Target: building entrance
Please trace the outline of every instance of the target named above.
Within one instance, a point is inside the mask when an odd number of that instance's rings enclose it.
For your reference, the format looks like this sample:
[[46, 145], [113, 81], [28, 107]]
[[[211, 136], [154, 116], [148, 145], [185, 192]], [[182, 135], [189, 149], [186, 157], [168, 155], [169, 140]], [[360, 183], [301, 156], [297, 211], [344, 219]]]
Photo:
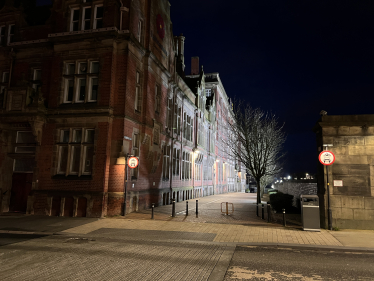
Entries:
[[31, 173], [13, 173], [12, 180], [12, 184], [10, 202], [9, 211], [12, 212], [24, 212], [25, 214], [27, 207], [27, 200], [32, 188], [32, 184], [33, 174]]

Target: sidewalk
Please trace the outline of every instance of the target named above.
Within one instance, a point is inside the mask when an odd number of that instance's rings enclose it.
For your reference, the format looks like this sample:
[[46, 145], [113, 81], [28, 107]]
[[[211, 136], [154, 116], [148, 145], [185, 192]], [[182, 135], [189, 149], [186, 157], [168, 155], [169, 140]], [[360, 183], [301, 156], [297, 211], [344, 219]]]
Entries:
[[[182, 202], [176, 203], [176, 209], [177, 217], [171, 218], [171, 205], [156, 207], [154, 213], [154, 220], [151, 220], [151, 210], [146, 210], [136, 213], [127, 214], [125, 218], [121, 217], [108, 218], [66, 230], [61, 233], [78, 234], [87, 234], [102, 229], [146, 230], [150, 231], [173, 232], [199, 233], [214, 234], [214, 242], [233, 243], [286, 244], [301, 245], [343, 247], [351, 247], [355, 248], [359, 247], [374, 250], [374, 231], [354, 231], [350, 230], [342, 231], [330, 231], [322, 229], [320, 232], [302, 231], [301, 227], [295, 225], [284, 227], [279, 224], [269, 223], [256, 216], [255, 195], [242, 193], [233, 193], [199, 198], [199, 215], [196, 219], [195, 210], [195, 204], [196, 200], [189, 200], [189, 216], [185, 216], [186, 203]], [[234, 203], [234, 214], [230, 216], [222, 215], [220, 203], [226, 201]]]
[[[243, 193], [230, 193], [198, 198], [199, 206], [199, 216], [195, 214], [196, 199], [189, 200], [189, 216], [185, 215], [187, 201], [176, 203], [176, 218], [171, 217], [172, 205], [156, 207], [154, 213], [155, 220], [151, 220], [151, 209], [116, 217], [100, 219], [86, 218], [53, 217], [37, 216], [16, 216], [8, 217], [0, 216], [0, 233], [26, 234], [30, 233], [50, 235], [55, 233], [64, 234], [75, 234], [88, 235], [92, 233], [105, 233], [104, 229], [117, 230], [126, 233], [153, 233], [155, 237], [174, 237], [178, 239], [186, 239], [185, 233], [190, 233], [192, 237], [209, 237], [209, 241], [219, 243], [230, 243], [287, 244], [320, 247], [328, 246], [341, 248], [348, 247], [374, 250], [374, 231], [358, 230], [352, 230], [330, 231], [322, 229], [318, 232], [303, 231], [299, 225], [287, 223], [287, 228], [278, 223], [269, 223], [256, 216], [255, 194]], [[234, 204], [234, 213], [228, 216], [221, 213], [221, 202], [229, 202]], [[169, 236], [170, 232], [176, 235]], [[261, 217], [261, 209], [259, 211]]]

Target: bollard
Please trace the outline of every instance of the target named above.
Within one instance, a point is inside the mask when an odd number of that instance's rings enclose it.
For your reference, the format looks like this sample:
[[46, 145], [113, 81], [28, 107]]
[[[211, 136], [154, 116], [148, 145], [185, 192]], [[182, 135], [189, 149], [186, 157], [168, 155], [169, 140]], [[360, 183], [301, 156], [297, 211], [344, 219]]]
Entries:
[[256, 214], [258, 218], [259, 216], [258, 207], [258, 203], [256, 203]]
[[285, 209], [281, 209], [283, 210], [283, 226], [286, 226], [286, 218]]
[[228, 215], [228, 202], [226, 202], [226, 215]]
[[172, 199], [172, 217], [175, 217], [176, 216], [175, 211], [175, 199]]
[[196, 200], [196, 218], [198, 218], [198, 200]]
[[188, 201], [186, 201], [186, 216], [188, 216]]
[[267, 204], [267, 216], [268, 214], [267, 218], [267, 222], [270, 223], [270, 213], [271, 211], [270, 204]]
[[152, 203], [152, 210], [151, 215], [151, 219], [154, 219], [154, 205], [156, 204]]
[[262, 204], [262, 218], [264, 221], [264, 204]]

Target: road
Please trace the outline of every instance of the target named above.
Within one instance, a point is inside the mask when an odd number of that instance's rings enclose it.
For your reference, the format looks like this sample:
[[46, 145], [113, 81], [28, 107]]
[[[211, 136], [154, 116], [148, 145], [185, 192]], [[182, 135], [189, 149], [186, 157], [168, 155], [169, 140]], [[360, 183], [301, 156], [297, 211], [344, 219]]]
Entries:
[[[270, 223], [256, 216], [255, 195], [236, 193], [199, 198], [199, 217], [195, 216], [195, 200], [191, 200], [189, 216], [185, 216], [186, 202], [176, 203], [177, 218], [170, 218], [171, 206], [161, 206], [155, 209], [155, 220], [150, 220], [150, 210], [144, 210], [121, 217], [100, 219], [35, 216], [0, 216], [0, 280], [22, 281], [27, 280], [164, 280], [206, 280], [210, 281], [233, 280], [374, 280], [374, 248], [370, 242], [374, 240], [374, 232], [366, 231], [340, 231], [335, 233], [324, 230], [317, 232], [302, 231], [298, 225], [284, 227], [280, 224]], [[229, 216], [221, 213], [221, 202], [232, 202], [235, 207], [235, 212]], [[355, 247], [370, 247], [360, 249]]]
[[374, 252], [370, 253], [360, 252], [350, 252], [342, 250], [306, 249], [300, 248], [278, 247], [237, 246], [224, 280], [374, 280]]
[[87, 235], [52, 235], [48, 236], [7, 234], [8, 244], [0, 247], [0, 280], [156, 280], [208, 280], [212, 281], [225, 280], [374, 280], [374, 252], [348, 252], [343, 249], [329, 250], [315, 248], [237, 245], [233, 243], [219, 243], [213, 241], [214, 235], [207, 233], [189, 233], [174, 231], [133, 230], [129, 229], [108, 229], [102, 228]]

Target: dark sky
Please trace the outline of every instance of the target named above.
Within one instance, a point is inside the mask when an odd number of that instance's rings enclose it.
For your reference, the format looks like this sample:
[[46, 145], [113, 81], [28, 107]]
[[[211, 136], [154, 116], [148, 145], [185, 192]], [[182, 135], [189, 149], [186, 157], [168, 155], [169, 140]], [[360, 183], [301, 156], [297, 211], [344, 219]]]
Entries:
[[220, 0], [170, 0], [174, 35], [184, 34], [186, 38], [185, 53], [187, 69], [185, 73], [190, 73], [190, 57], [199, 56], [205, 72], [219, 72], [228, 96], [244, 99], [254, 107], [258, 107], [276, 114], [281, 122], [285, 122], [287, 158], [283, 173], [309, 172], [314, 174], [318, 162], [315, 135], [311, 130], [319, 118], [319, 112], [323, 109], [330, 115], [357, 114], [374, 114], [374, 1], [350, 0], [328, 1], [309, 0], [295, 1], [266, 0], [227, 1]]

